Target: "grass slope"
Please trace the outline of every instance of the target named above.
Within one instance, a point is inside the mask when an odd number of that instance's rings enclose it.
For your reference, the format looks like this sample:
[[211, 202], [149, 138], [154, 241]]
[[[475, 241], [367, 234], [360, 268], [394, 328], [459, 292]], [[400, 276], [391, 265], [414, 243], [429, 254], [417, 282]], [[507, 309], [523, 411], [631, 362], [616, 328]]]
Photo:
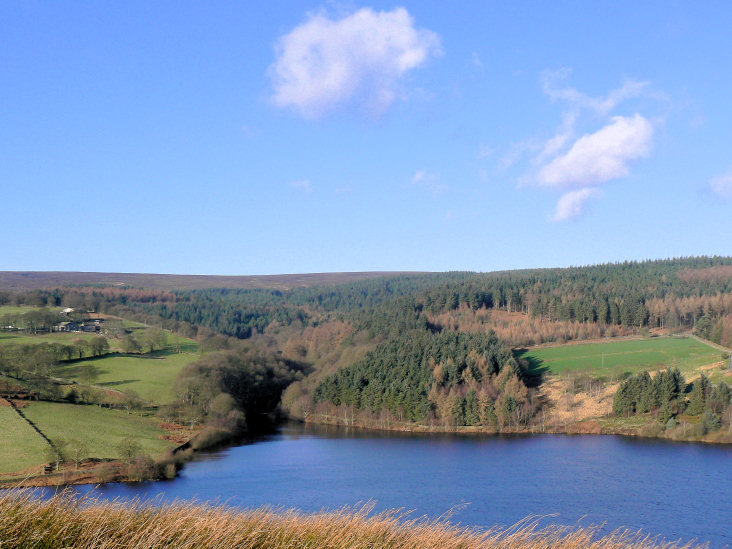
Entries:
[[61, 366], [57, 371], [59, 376], [82, 383], [82, 368], [91, 365], [97, 369], [98, 377], [93, 384], [130, 394], [134, 394], [147, 401], [162, 404], [169, 403], [173, 398], [172, 387], [179, 372], [188, 364], [198, 359], [200, 354], [192, 352], [183, 352], [162, 351], [144, 355], [110, 355], [96, 359], [89, 359], [79, 362]]
[[571, 344], [516, 351], [517, 355], [528, 360], [534, 369], [547, 369], [556, 375], [572, 371], [581, 371], [596, 375], [615, 376], [626, 373], [633, 373], [645, 370], [655, 370], [667, 367], [677, 367], [686, 375], [695, 373], [702, 367], [711, 365], [721, 360], [721, 351], [692, 338], [672, 337], [660, 337], [645, 339], [628, 339], [598, 343]]
[[158, 419], [129, 414], [122, 411], [105, 409], [91, 405], [87, 406], [45, 402], [35, 402], [23, 409], [26, 416], [32, 421], [53, 441], [76, 439], [85, 442], [89, 449], [89, 456], [104, 458], [120, 458], [116, 446], [122, 439], [129, 437], [133, 438], [142, 446], [143, 451], [154, 456], [171, 447], [172, 443], [160, 438], [163, 433], [158, 426]]
[[48, 445], [36, 431], [9, 406], [0, 406], [0, 473], [12, 472], [26, 469], [43, 464], [47, 461], [45, 453]]

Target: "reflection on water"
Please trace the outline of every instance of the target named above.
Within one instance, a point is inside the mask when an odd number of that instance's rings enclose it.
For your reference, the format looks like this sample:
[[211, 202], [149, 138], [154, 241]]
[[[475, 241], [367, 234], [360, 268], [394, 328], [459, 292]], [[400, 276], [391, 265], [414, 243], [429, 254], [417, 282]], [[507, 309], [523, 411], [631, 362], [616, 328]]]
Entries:
[[[98, 497], [212, 501], [238, 506], [294, 507], [311, 512], [376, 501], [376, 509], [398, 508], [413, 511], [413, 516], [437, 517], [453, 509], [452, 521], [475, 526], [510, 525], [529, 515], [559, 514], [545, 520], [565, 523], [606, 524], [606, 530], [625, 526], [670, 538], [711, 540], [714, 547], [732, 546], [732, 448], [607, 436], [477, 436], [376, 433], [289, 424], [276, 434], [220, 451], [201, 455], [198, 460], [187, 465], [178, 479], [153, 483], [105, 485], [94, 489]], [[86, 495], [92, 487], [79, 487], [78, 491]]]

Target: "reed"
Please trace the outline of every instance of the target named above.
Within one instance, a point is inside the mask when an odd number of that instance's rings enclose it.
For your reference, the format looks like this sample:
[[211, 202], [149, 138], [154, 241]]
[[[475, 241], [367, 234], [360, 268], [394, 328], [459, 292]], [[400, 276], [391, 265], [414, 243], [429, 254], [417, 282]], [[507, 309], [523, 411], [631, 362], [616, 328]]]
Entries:
[[12, 491], [0, 494], [0, 545], [1, 549], [30, 548], [112, 548], [116, 547], [193, 549], [212, 548], [292, 549], [297, 548], [330, 549], [359, 548], [406, 548], [475, 549], [479, 548], [534, 549], [556, 548], [577, 549], [613, 549], [628, 548], [649, 549], [694, 548], [703, 546], [692, 544], [669, 543], [638, 533], [621, 530], [601, 536], [596, 527], [539, 527], [539, 519], [527, 519], [510, 528], [481, 531], [452, 524], [446, 520], [411, 519], [399, 510], [374, 514], [372, 506], [311, 514], [296, 511], [266, 508], [247, 510], [193, 503], [179, 503], [154, 505], [137, 502], [102, 502], [63, 494], [44, 500], [31, 491]]

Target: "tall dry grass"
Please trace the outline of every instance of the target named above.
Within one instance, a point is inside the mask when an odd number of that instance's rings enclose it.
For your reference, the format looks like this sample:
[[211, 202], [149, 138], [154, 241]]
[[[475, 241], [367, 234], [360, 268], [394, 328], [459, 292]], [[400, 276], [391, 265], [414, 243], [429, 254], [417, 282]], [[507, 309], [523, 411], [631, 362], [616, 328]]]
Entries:
[[3, 549], [54, 548], [94, 548], [133, 547], [138, 549], [157, 548], [255, 548], [259, 549], [324, 548], [413, 548], [468, 549], [487, 548], [536, 549], [542, 548], [601, 549], [640, 548], [645, 549], [702, 547], [661, 542], [637, 533], [618, 531], [602, 537], [594, 527], [539, 527], [538, 520], [526, 520], [510, 528], [482, 532], [441, 521], [411, 520], [397, 510], [373, 515], [369, 506], [360, 509], [306, 514], [301, 512], [269, 509], [241, 510], [218, 506], [183, 503], [160, 505], [82, 500], [63, 494], [42, 501], [34, 492], [16, 491], [0, 494], [0, 545]]

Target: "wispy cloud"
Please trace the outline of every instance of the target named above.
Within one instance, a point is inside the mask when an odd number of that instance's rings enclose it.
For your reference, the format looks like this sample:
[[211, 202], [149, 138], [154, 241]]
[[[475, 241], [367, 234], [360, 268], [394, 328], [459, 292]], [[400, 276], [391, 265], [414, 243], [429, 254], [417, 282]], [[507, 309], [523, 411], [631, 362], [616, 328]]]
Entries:
[[477, 52], [473, 52], [471, 62], [474, 67], [478, 69], [482, 69], [483, 67], [483, 63], [480, 57]]
[[248, 138], [252, 138], [258, 135], [260, 131], [256, 128], [246, 125], [242, 125], [241, 129], [243, 134]]
[[370, 8], [363, 8], [343, 18], [333, 19], [323, 12], [310, 14], [306, 21], [281, 38], [276, 46], [276, 60], [269, 69], [273, 85], [272, 101], [277, 107], [292, 108], [307, 118], [318, 118], [339, 105], [357, 104], [376, 116], [384, 113], [402, 92], [401, 81], [408, 72], [422, 65], [431, 57], [441, 53], [440, 37], [432, 31], [416, 28], [413, 19], [405, 8], [396, 8], [391, 11], [375, 11]]
[[577, 107], [589, 109], [600, 115], [606, 115], [622, 102], [628, 99], [641, 96], [650, 93], [650, 82], [628, 79], [618, 88], [611, 91], [606, 96], [592, 97], [580, 92], [571, 86], [563, 85], [564, 80], [571, 75], [571, 71], [565, 68], [555, 71], [545, 71], [542, 76], [542, 88], [545, 94], [554, 100], [563, 100]]
[[723, 198], [732, 199], [732, 168], [725, 174], [714, 178], [709, 182], [709, 186], [712, 191]]
[[312, 191], [312, 186], [310, 180], [306, 179], [301, 180], [297, 180], [289, 182], [289, 187], [304, 194], [309, 195]]
[[485, 144], [480, 144], [478, 149], [477, 158], [479, 159], [483, 159], [487, 158], [491, 156], [495, 153], [495, 149], [489, 145]]
[[441, 183], [436, 175], [424, 169], [416, 172], [413, 176], [411, 180], [412, 185], [423, 188], [435, 194], [439, 194], [448, 190], [447, 185]]

